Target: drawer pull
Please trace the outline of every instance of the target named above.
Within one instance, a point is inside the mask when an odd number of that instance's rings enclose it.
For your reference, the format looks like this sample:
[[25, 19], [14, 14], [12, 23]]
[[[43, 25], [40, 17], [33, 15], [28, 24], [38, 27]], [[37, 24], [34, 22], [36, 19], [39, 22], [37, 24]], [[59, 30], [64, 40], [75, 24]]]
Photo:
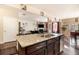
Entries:
[[37, 49], [42, 48], [44, 46], [39, 46], [37, 47], [35, 48]]

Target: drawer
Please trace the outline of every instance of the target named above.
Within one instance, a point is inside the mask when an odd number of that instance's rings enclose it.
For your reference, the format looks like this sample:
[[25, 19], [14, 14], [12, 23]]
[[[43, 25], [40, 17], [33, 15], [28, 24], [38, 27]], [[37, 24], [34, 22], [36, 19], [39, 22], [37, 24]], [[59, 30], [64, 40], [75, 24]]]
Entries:
[[31, 53], [41, 48], [46, 46], [46, 42], [42, 42], [28, 47], [26, 47], [27, 51], [27, 55], [29, 53]]
[[55, 42], [55, 39], [50, 39], [47, 41], [47, 45], [48, 45]]
[[45, 48], [44, 47], [36, 51], [29, 54], [30, 55], [45, 55]]
[[54, 55], [54, 46], [55, 45], [51, 44], [47, 46], [47, 51], [48, 55]]

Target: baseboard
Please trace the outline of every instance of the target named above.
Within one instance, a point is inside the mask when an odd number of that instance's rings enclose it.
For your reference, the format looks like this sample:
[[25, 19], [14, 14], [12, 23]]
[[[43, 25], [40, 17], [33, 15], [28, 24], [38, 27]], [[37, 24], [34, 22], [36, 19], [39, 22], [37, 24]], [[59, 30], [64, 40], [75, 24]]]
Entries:
[[12, 42], [15, 42], [17, 40], [12, 40], [14, 41], [7, 41], [3, 42], [5, 41], [1, 42], [0, 43], [1, 44]]

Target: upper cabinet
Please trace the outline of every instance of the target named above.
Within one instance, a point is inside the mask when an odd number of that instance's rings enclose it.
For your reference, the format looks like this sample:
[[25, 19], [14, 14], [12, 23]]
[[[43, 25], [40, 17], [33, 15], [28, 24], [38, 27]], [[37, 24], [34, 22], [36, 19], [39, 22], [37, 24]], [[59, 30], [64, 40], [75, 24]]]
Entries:
[[38, 16], [37, 19], [38, 22], [47, 22], [48, 21], [46, 16]]
[[[18, 23], [19, 23], [19, 31], [21, 31], [22, 34], [26, 34], [28, 31], [35, 31], [35, 30], [38, 30], [38, 25], [37, 25], [39, 22], [47, 22], [47, 17], [44, 16], [42, 16], [27, 11], [21, 10], [19, 11], [19, 20]], [[19, 22], [20, 22], [20, 23]]]
[[37, 20], [36, 22], [37, 15], [26, 11], [23, 11], [19, 12], [19, 19], [20, 25], [19, 23], [20, 27], [19, 25], [20, 28], [18, 29], [22, 29], [21, 32], [23, 33], [27, 33], [28, 31], [32, 31], [37, 30]]

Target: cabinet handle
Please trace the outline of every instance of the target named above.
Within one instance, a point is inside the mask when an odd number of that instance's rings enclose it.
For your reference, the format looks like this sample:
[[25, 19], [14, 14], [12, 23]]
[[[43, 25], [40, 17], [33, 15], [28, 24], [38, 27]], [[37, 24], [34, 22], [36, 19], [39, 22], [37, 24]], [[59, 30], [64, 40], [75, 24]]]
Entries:
[[37, 49], [42, 48], [44, 46], [39, 46], [37, 47], [35, 48]]

